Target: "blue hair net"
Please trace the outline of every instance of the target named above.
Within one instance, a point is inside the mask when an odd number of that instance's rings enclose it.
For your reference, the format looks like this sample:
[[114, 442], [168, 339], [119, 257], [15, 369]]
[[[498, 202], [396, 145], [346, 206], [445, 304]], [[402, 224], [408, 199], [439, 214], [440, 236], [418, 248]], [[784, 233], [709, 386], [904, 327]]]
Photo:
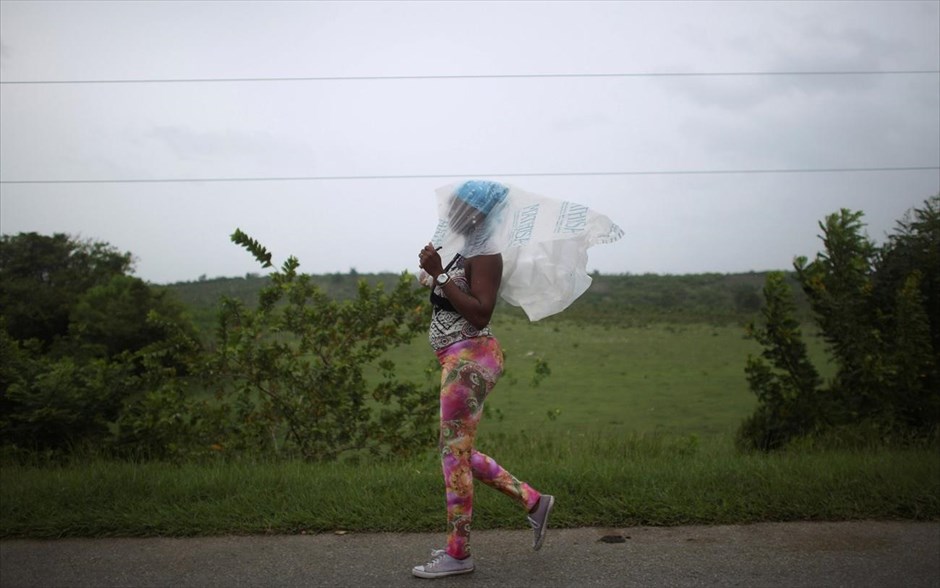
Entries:
[[501, 203], [505, 198], [509, 190], [508, 187], [496, 182], [481, 180], [471, 180], [462, 184], [456, 191], [456, 196], [461, 200], [485, 214], [489, 214], [495, 206]]

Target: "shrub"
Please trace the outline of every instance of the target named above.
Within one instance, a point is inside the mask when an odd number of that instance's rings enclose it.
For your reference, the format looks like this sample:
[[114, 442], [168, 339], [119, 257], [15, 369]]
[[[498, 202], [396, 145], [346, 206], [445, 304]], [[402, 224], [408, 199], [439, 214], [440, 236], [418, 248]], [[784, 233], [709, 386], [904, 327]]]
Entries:
[[821, 378], [809, 360], [799, 324], [794, 317], [795, 308], [783, 274], [776, 272], [768, 275], [764, 291], [765, 305], [761, 312], [764, 326], [759, 328], [753, 321], [748, 327], [748, 334], [764, 347], [760, 357], [749, 357], [745, 371], [750, 389], [757, 395], [759, 403], [756, 412], [743, 423], [737, 438], [739, 447], [767, 450], [779, 448], [791, 438], [807, 434], [816, 427], [821, 417], [824, 391], [820, 390]]
[[820, 223], [825, 249], [812, 262], [798, 257], [794, 264], [798, 280], [809, 301], [816, 321], [838, 371], [826, 388], [820, 388], [819, 377], [806, 356], [788, 289], [779, 273], [768, 276], [764, 292], [763, 327], [751, 326], [750, 333], [764, 348], [760, 359], [749, 358], [746, 370], [749, 386], [760, 402], [756, 411], [738, 430], [738, 445], [766, 450], [781, 447], [795, 438], [861, 427], [883, 439], [914, 439], [935, 434], [940, 422], [940, 358], [936, 284], [940, 284], [940, 195], [929, 199], [923, 209], [914, 209], [914, 220], [905, 223], [880, 251], [862, 233], [862, 213], [843, 210]]
[[[363, 373], [364, 367], [378, 359], [387, 348], [409, 341], [426, 327], [426, 307], [411, 277], [404, 273], [391, 293], [360, 280], [356, 299], [339, 302], [328, 298], [311, 280], [311, 276], [297, 272], [300, 263], [292, 256], [272, 275], [269, 284], [260, 291], [257, 309], [250, 309], [237, 300], [228, 299], [223, 303], [217, 339], [218, 349], [214, 359], [219, 395], [234, 400], [235, 412], [242, 428], [241, 442], [275, 451], [295, 451], [308, 460], [329, 460], [347, 452], [404, 453], [431, 443], [436, 413], [436, 391], [396, 380], [392, 362], [380, 362], [382, 381], [369, 391]], [[234, 242], [247, 248], [264, 267], [271, 267], [271, 253], [238, 229], [231, 237]]]
[[0, 407], [0, 440], [31, 449], [67, 449], [74, 445], [87, 442], [102, 443], [108, 436], [108, 423], [116, 417], [122, 402], [134, 388], [137, 380], [125, 364], [98, 359], [87, 361], [77, 361], [71, 358], [55, 358], [37, 353], [38, 346], [20, 344], [0, 329], [0, 358], [3, 366], [0, 377], [4, 387]]

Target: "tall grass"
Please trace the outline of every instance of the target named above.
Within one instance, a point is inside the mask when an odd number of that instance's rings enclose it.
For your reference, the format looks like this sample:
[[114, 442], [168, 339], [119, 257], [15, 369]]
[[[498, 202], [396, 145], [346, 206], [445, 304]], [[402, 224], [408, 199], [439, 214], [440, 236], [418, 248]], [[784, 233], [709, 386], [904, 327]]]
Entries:
[[[940, 464], [934, 447], [869, 451], [820, 450], [768, 455], [736, 453], [729, 437], [612, 436], [577, 433], [564, 435], [491, 435], [480, 447], [521, 478], [558, 498], [555, 526], [611, 526], [739, 523], [796, 520], [892, 519], [940, 520]], [[0, 533], [4, 537], [161, 536], [348, 531], [443, 531], [442, 478], [434, 450], [417, 457], [399, 461], [352, 461], [324, 464], [233, 459], [201, 464], [134, 463], [91, 460], [53, 467], [7, 466], [0, 473]], [[501, 495], [477, 483], [474, 528], [523, 528], [526, 521], [519, 507]]]

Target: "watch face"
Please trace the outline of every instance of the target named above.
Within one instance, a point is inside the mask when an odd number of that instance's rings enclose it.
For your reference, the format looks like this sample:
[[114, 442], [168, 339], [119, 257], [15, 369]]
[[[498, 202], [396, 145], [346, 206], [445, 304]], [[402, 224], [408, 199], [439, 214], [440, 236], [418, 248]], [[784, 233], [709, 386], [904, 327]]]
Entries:
[[449, 277], [447, 274], [443, 273], [438, 276], [436, 280], [438, 284], [443, 285], [448, 281]]

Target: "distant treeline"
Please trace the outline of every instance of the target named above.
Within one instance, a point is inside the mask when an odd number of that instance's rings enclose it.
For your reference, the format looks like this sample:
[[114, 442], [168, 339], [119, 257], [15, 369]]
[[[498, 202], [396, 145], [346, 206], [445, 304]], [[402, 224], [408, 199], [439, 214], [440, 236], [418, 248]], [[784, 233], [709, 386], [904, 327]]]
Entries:
[[[754, 318], [759, 311], [763, 300], [762, 291], [768, 272], [756, 272], [729, 274], [710, 273], [679, 275], [641, 274], [602, 274], [594, 272], [592, 286], [571, 307], [546, 321], [582, 321], [624, 324], [643, 324], [653, 322], [675, 322], [744, 323]], [[162, 287], [171, 290], [189, 308], [196, 323], [204, 333], [212, 333], [219, 300], [224, 297], [236, 299], [247, 305], [255, 305], [260, 290], [270, 282], [270, 277], [249, 273], [243, 277], [216, 278], [170, 284]], [[392, 273], [364, 274], [351, 272], [343, 274], [337, 273], [312, 276], [312, 281], [330, 297], [342, 300], [355, 298], [359, 281], [363, 280], [371, 285], [384, 284], [386, 288], [393, 288], [400, 276]], [[785, 275], [797, 294], [797, 304], [803, 318], [809, 319], [808, 307], [791, 272]], [[500, 301], [500, 313], [523, 317], [521, 310]]]

